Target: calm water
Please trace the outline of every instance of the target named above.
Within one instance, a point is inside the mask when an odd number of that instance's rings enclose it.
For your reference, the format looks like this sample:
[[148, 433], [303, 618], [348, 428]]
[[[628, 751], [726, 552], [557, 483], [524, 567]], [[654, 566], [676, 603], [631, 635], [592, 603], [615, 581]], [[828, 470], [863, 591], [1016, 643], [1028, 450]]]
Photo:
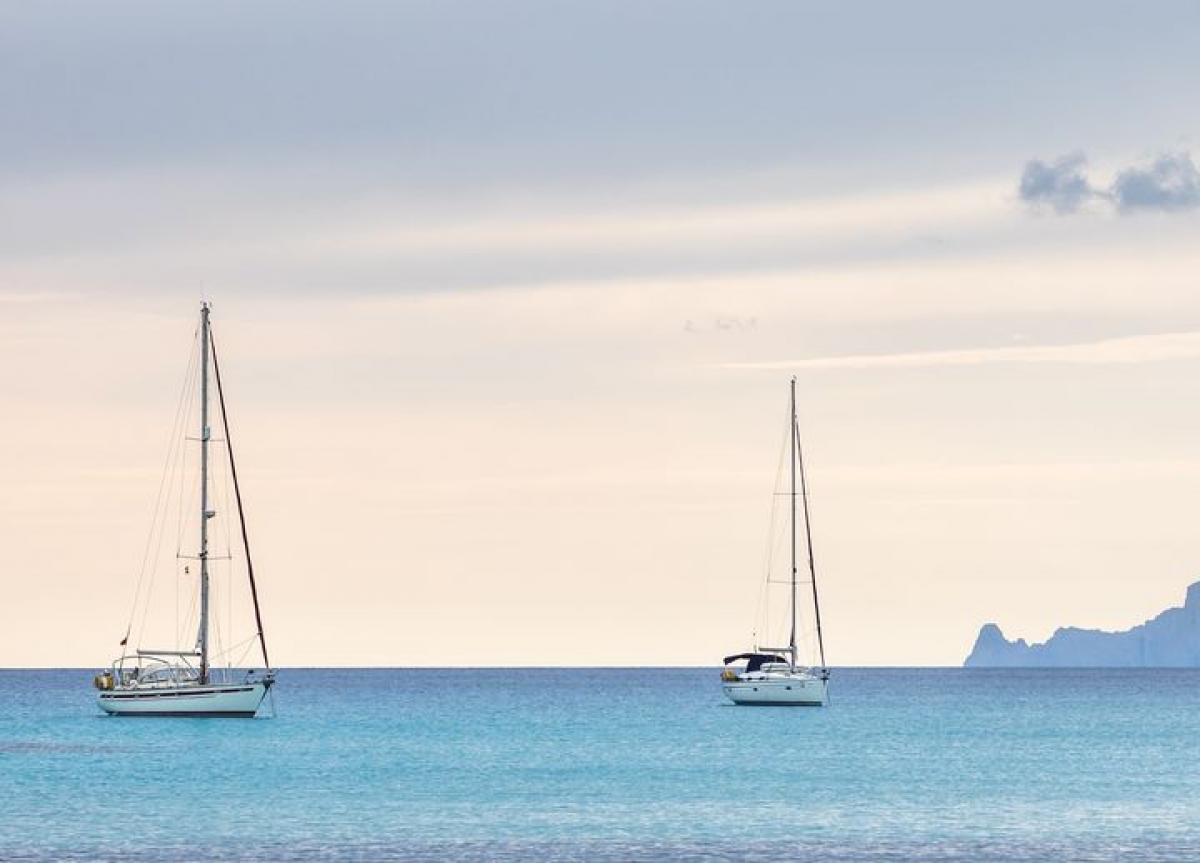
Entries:
[[1200, 670], [837, 670], [829, 709], [725, 707], [715, 669], [291, 670], [281, 671], [274, 720], [113, 719], [98, 714], [87, 671], [0, 671], [0, 858], [11, 860], [110, 859], [528, 859], [536, 855], [552, 860], [752, 859], [859, 860], [1200, 860]]

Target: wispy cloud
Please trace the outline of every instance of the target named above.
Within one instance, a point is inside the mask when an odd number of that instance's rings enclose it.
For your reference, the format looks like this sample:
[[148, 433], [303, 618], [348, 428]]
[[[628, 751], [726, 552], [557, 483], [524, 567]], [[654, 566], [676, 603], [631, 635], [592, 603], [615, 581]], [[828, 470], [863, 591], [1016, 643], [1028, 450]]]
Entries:
[[[15, 189], [0, 188], [0, 283], [28, 290], [103, 290], [111, 295], [179, 290], [194, 294], [201, 283], [258, 293], [381, 294], [457, 290], [492, 290], [505, 286], [655, 277], [706, 278], [716, 274], [794, 270], [798, 267], [842, 267], [851, 262], [943, 257], [988, 244], [1011, 218], [1006, 180], [989, 178], [964, 184], [864, 193], [729, 199], [716, 194], [689, 202], [663, 203], [652, 189], [630, 186], [621, 205], [565, 201], [551, 195], [522, 194], [519, 208], [484, 202], [465, 208], [451, 201], [437, 207], [418, 197], [354, 195], [359, 178], [320, 180], [320, 194], [309, 200], [292, 189], [303, 186], [232, 169], [226, 171], [105, 175], [80, 183], [31, 183]], [[190, 201], [186, 213], [172, 214], [181, 198]], [[929, 235], [947, 238], [945, 246], [928, 243]]]
[[1126, 337], [1065, 345], [1024, 346], [937, 351], [819, 357], [784, 361], [747, 362], [720, 364], [720, 368], [750, 370], [772, 370], [903, 368], [946, 366], [969, 366], [999, 364], [1083, 364], [1094, 365], [1147, 363], [1200, 357], [1200, 332], [1184, 332]]
[[1120, 170], [1108, 188], [1094, 185], [1085, 174], [1087, 160], [1083, 152], [1075, 152], [1048, 162], [1035, 159], [1026, 163], [1018, 188], [1019, 199], [1035, 210], [1049, 208], [1060, 214], [1075, 213], [1094, 202], [1114, 205], [1119, 213], [1127, 214], [1138, 211], [1178, 212], [1200, 207], [1200, 175], [1189, 153], [1162, 154], [1147, 166], [1137, 166]]

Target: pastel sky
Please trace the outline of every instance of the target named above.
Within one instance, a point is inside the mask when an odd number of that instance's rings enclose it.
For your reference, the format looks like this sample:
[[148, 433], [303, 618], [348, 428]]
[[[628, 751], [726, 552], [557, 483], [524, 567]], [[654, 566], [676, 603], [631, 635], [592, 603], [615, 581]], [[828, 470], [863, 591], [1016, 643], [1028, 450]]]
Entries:
[[0, 12], [0, 533], [5, 551], [0, 666], [98, 666], [110, 659], [126, 625], [199, 303], [212, 300], [274, 661], [292, 665], [710, 664], [749, 645], [763, 566], [789, 376], [797, 375], [828, 651], [831, 665], [958, 665], [984, 621], [1037, 641], [1061, 623], [1123, 629], [1181, 600], [1200, 570], [1200, 242], [1199, 6], [1188, 3], [435, 2], [7, 3]]

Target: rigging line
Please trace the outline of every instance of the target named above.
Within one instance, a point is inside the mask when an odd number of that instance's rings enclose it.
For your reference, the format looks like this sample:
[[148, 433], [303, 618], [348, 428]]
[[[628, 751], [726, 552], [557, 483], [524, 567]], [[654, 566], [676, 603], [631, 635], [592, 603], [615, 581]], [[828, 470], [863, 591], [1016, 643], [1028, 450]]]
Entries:
[[254, 645], [258, 639], [256, 634], [237, 642], [232, 643], [214, 655], [217, 656], [223, 656], [241, 648]]
[[[179, 472], [180, 480], [179, 491], [176, 545], [177, 557], [182, 549], [184, 534], [190, 524], [190, 516], [184, 516], [192, 508], [185, 505], [185, 501], [199, 498], [199, 471], [192, 475], [191, 487], [185, 490], [185, 482], [190, 473], [188, 467], [189, 453], [193, 450], [187, 444], [198, 439], [188, 435], [187, 430], [193, 423], [197, 405], [194, 397], [188, 401], [184, 421], [179, 433]], [[198, 396], [202, 346], [200, 342], [200, 331], [198, 326], [196, 344], [193, 351], [193, 361], [189, 383], [189, 392], [194, 396]]]
[[[189, 467], [192, 449], [189, 445], [190, 439], [187, 432], [195, 420], [195, 399], [199, 386], [198, 378], [201, 348], [198, 329], [194, 354], [195, 360], [189, 385], [191, 398], [188, 402], [184, 422], [180, 430], [178, 462], [178, 496], [175, 513], [175, 558], [181, 560], [185, 533], [190, 526], [191, 508], [187, 502], [198, 497], [199, 474]], [[198, 591], [198, 581], [194, 589], [189, 578], [187, 596], [191, 603], [176, 622], [177, 629], [176, 644], [182, 647], [185, 643], [184, 628], [195, 602], [195, 595]], [[180, 580], [176, 580], [176, 590], [180, 590]]]
[[182, 633], [193, 628], [193, 615], [195, 615], [195, 621], [198, 626], [198, 614], [197, 610], [198, 598], [196, 592], [191, 592], [191, 600], [178, 631], [177, 637], [176, 646], [181, 648], [185, 646], [183, 642]]
[[[227, 554], [221, 559], [221, 564], [218, 568], [223, 577], [222, 581], [227, 608], [226, 625], [229, 629], [231, 639], [235, 630], [233, 612], [232, 570], [233, 552], [230, 520], [224, 517], [224, 513], [230, 512], [230, 487], [225, 470], [217, 471], [220, 488], [219, 493], [223, 501], [223, 506], [221, 510], [222, 517], [218, 520], [224, 539], [224, 548]], [[210, 561], [216, 560], [210, 555]], [[223, 451], [218, 447], [218, 454]]]
[[797, 452], [806, 537], [810, 572], [811, 576], [816, 633], [822, 668], [826, 666], [825, 652], [824, 650], [814, 561], [810, 518], [808, 496], [799, 428], [799, 423], [797, 418], [794, 430]]
[[[769, 588], [777, 547], [781, 541], [781, 534], [776, 531], [776, 522], [779, 516], [779, 500], [781, 496], [776, 490], [772, 495], [772, 501], [767, 530], [767, 535], [761, 571], [765, 573], [765, 578], [761, 581], [753, 619], [756, 627], [761, 625], [763, 638], [770, 641], [770, 592]], [[787, 453], [789, 441], [786, 434], [781, 436], [780, 448], [777, 460], [777, 469], [773, 489], [778, 489], [784, 469], [784, 460]], [[790, 413], [785, 418], [785, 430], [790, 420]], [[755, 631], [754, 639], [757, 643], [759, 633]]]
[[[183, 535], [185, 531], [184, 502], [185, 495], [183, 478], [186, 471], [186, 447], [180, 446], [180, 464], [177, 471], [180, 477], [179, 487], [178, 522], [175, 556], [176, 561], [183, 559], [196, 559], [182, 554]], [[165, 528], [160, 536], [159, 547], [156, 551], [155, 560], [161, 559], [162, 551], [161, 547], [165, 540]], [[193, 481], [190, 493], [191, 497], [197, 497], [199, 481], [197, 476]], [[179, 589], [179, 573], [176, 568], [175, 588], [177, 596]], [[176, 640], [178, 645], [182, 638], [181, 633], [177, 632]], [[179, 625], [177, 601], [177, 629]]]
[[[194, 400], [189, 399], [183, 423], [179, 430], [177, 474], [179, 478], [178, 487], [178, 500], [176, 504], [176, 521], [175, 554], [177, 561], [185, 557], [182, 553], [184, 535], [190, 523], [186, 514], [190, 508], [185, 505], [185, 501], [198, 497], [199, 476], [192, 476], [191, 488], [187, 488], [189, 447], [187, 443], [191, 440], [186, 431], [193, 419], [195, 407]], [[189, 393], [194, 395], [198, 387], [197, 380], [201, 355], [199, 324], [196, 331], [196, 344], [192, 354], [193, 360], [189, 381]], [[176, 615], [176, 645], [180, 647], [183, 643], [183, 630], [185, 621], [179, 612], [179, 604], [177, 600]], [[180, 588], [181, 573], [176, 569], [175, 589], [178, 596]]]
[[[166, 470], [169, 478], [166, 494], [169, 498], [178, 480], [178, 486], [182, 495], [182, 464], [186, 449], [182, 443], [183, 430], [190, 416], [190, 408], [187, 397], [192, 388], [196, 372], [196, 352], [193, 351], [190, 356], [180, 400], [180, 407], [177, 411], [175, 425], [172, 431], [171, 442]], [[168, 511], [164, 509], [158, 512], [157, 540], [147, 573], [156, 571], [162, 558], [162, 547], [166, 540]], [[144, 633], [151, 605], [156, 580], [152, 574], [147, 584], [141, 620], [139, 624], [137, 641], [140, 645]], [[173, 470], [170, 466], [172, 462], [179, 462]], [[156, 533], [152, 528], [151, 543]], [[179, 587], [176, 581], [175, 589], [177, 593]]]
[[[183, 442], [183, 428], [180, 428], [177, 443], [176, 465], [174, 469], [173, 488], [178, 487], [179, 499], [175, 511], [177, 525], [181, 537], [182, 525], [183, 500], [186, 472], [186, 447]], [[178, 567], [180, 541], [177, 537], [176, 548], [176, 563], [173, 569], [173, 583], [175, 598], [175, 646], [180, 646], [182, 642], [180, 600], [180, 584], [183, 576]], [[162, 547], [166, 540], [165, 524], [159, 538], [159, 547], [156, 551], [155, 560], [159, 561], [162, 557]], [[191, 415], [189, 410], [183, 421], [185, 427]], [[194, 380], [194, 367], [190, 383]]]
[[773, 484], [771, 518], [768, 527], [768, 549], [769, 553], [763, 586], [764, 598], [762, 616], [763, 636], [768, 642], [778, 643], [777, 633], [783, 629], [783, 623], [775, 621], [771, 616], [772, 599], [775, 595], [770, 586], [775, 566], [785, 544], [786, 532], [780, 525], [782, 519], [781, 498], [788, 496], [778, 491], [782, 484], [790, 452], [790, 440], [786, 432], [790, 422], [790, 414], [785, 410], [784, 434], [780, 435], [780, 442], [776, 473]]
[[265, 665], [268, 671], [271, 667], [268, 656], [250, 550], [244, 512], [234, 456], [228, 416], [226, 408], [222, 379], [220, 374], [215, 343], [210, 329], [209, 338], [223, 424], [224, 428], [231, 475], [233, 483], [238, 512], [257, 627]]
[[[185, 497], [189, 499], [198, 499], [200, 482], [199, 475], [192, 478], [191, 486], [186, 495], [184, 493], [184, 482], [180, 482], [180, 494], [179, 511], [180, 515], [176, 540], [176, 558], [185, 557], [182, 552], [184, 540], [184, 535], [189, 525], [190, 516], [184, 516], [185, 509], [184, 504]], [[185, 472], [186, 462], [184, 457], [180, 468], [181, 474]]]
[[[219, 615], [210, 615], [212, 628], [215, 632], [214, 642], [218, 649], [217, 657], [221, 656], [220, 651], [224, 644], [224, 636]], [[219, 588], [219, 580], [213, 579], [210, 583], [210, 603], [215, 606], [216, 604], [211, 595]], [[210, 645], [210, 666], [217, 663], [213, 662], [214, 657], [212, 649], [212, 645]]]
[[228, 659], [237, 650], [244, 648], [242, 654], [235, 660], [229, 660], [226, 667], [233, 668], [242, 668], [244, 661], [258, 640], [257, 634], [231, 645], [227, 648], [213, 655], [217, 659]]
[[231, 667], [241, 668], [245, 667], [245, 662], [248, 657], [251, 650], [253, 649], [254, 643], [258, 638], [254, 638], [246, 647], [235, 663], [232, 663]]
[[169, 489], [165, 488], [171, 473], [170, 468], [178, 443], [178, 430], [185, 404], [189, 380], [194, 360], [190, 353], [183, 384], [177, 404], [176, 412], [160, 482], [152, 512], [151, 528], [144, 551], [134, 598], [128, 618], [125, 639], [127, 645], [132, 628], [147, 571], [151, 548], [154, 544], [155, 530], [156, 524], [161, 524], [160, 520], [164, 498], [164, 494], [169, 494]]

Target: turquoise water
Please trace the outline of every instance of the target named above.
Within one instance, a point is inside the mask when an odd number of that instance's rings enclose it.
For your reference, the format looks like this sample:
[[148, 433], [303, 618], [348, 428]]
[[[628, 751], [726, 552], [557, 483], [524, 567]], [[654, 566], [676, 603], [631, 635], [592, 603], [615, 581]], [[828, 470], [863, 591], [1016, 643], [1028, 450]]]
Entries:
[[631, 860], [1183, 860], [1200, 859], [1200, 670], [838, 669], [829, 709], [726, 707], [715, 669], [283, 670], [275, 698], [277, 718], [256, 720], [105, 718], [94, 705], [88, 671], [0, 671], [0, 858], [8, 860], [466, 859]]

